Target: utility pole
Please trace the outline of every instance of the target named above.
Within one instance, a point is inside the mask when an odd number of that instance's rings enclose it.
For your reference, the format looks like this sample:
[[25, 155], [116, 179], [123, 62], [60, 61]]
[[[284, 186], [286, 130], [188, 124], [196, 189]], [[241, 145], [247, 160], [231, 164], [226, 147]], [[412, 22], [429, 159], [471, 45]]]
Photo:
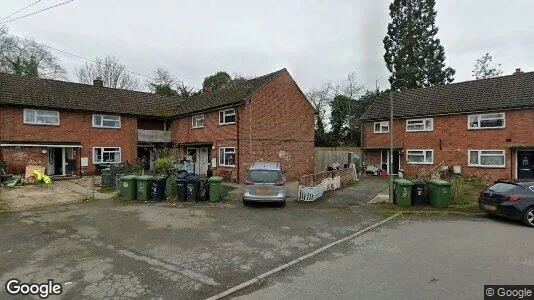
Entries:
[[392, 204], [393, 202], [394, 197], [393, 188], [393, 171], [392, 173], [393, 167], [393, 91], [390, 91], [389, 96], [390, 116], [389, 127], [390, 145], [390, 149], [389, 174], [389, 200]]

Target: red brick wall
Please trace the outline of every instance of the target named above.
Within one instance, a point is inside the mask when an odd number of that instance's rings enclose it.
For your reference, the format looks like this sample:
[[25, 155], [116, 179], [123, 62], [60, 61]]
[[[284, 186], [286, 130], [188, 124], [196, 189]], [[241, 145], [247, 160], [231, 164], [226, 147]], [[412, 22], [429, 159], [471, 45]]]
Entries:
[[[78, 142], [82, 144], [81, 153], [81, 157], [89, 157], [89, 165], [88, 172], [94, 172], [95, 168], [92, 161], [92, 147], [121, 147], [121, 158], [123, 162], [128, 161], [135, 161], [137, 154], [137, 122], [135, 117], [125, 116], [121, 116], [121, 129], [105, 129], [92, 127], [92, 113], [86, 112], [78, 112], [60, 111], [60, 125], [56, 126], [23, 124], [23, 108], [4, 107], [0, 109], [0, 140], [4, 142], [13, 142], [17, 141], [32, 142]], [[3, 147], [2, 152], [4, 159], [9, 167], [10, 162], [9, 155], [12, 151], [7, 147]], [[39, 154], [43, 148], [37, 146]]]
[[[192, 128], [192, 116], [183, 117], [175, 120], [171, 123], [172, 140], [177, 143], [210, 142], [212, 143], [212, 147], [210, 151], [210, 164], [212, 158], [217, 159], [217, 166], [213, 170], [215, 175], [221, 175], [221, 171], [232, 171], [232, 178], [237, 178], [237, 172], [235, 168], [231, 167], [222, 167], [218, 166], [218, 155], [219, 147], [235, 147], [237, 153], [237, 125], [235, 124], [219, 125], [219, 111], [213, 111], [204, 113], [204, 128]], [[236, 109], [238, 118], [243, 107], [237, 107]]]
[[[434, 149], [434, 165], [417, 165], [407, 164], [405, 154], [401, 154], [401, 168], [405, 170], [407, 175], [415, 175], [419, 173], [428, 171], [439, 163], [444, 161], [444, 165], [453, 166], [462, 166], [462, 175], [478, 175], [492, 180], [502, 178], [515, 178], [516, 165], [515, 154], [510, 148], [510, 144], [534, 144], [534, 122], [529, 121], [534, 118], [534, 109], [526, 109], [522, 110], [505, 111], [505, 129], [491, 129], [467, 130], [467, 114], [434, 117], [434, 130], [429, 132], [406, 132], [405, 120], [394, 120], [394, 145], [407, 149]], [[475, 150], [493, 149], [500, 150], [505, 150], [505, 168], [468, 167], [468, 149]], [[373, 122], [367, 122], [364, 127], [364, 136], [363, 147], [389, 147], [389, 134], [383, 134], [373, 133]], [[373, 152], [367, 151], [368, 163], [378, 159]]]
[[[173, 141], [180, 143], [189, 142], [213, 142], [211, 156], [218, 159], [219, 147], [235, 147], [238, 154], [235, 162], [240, 168], [224, 167], [218, 167], [214, 169], [216, 175], [222, 170], [232, 171], [232, 177], [238, 177], [241, 182], [247, 169], [253, 162], [261, 159], [280, 162], [287, 171], [286, 176], [290, 179], [295, 179], [300, 176], [313, 173], [314, 165], [314, 118], [313, 109], [288, 73], [282, 73], [265, 86], [253, 94], [251, 103], [236, 108], [237, 114], [237, 124], [219, 126], [219, 111], [204, 113], [204, 128], [192, 129], [192, 123], [191, 116], [181, 118], [173, 121], [171, 126]], [[239, 141], [237, 141], [238, 127], [239, 125]]]
[[241, 114], [240, 133], [240, 142], [241, 148], [239, 161], [241, 178], [252, 162], [263, 159], [263, 160], [279, 162], [286, 171], [286, 176], [288, 180], [296, 179], [301, 176], [314, 173], [314, 110], [287, 71], [283, 72], [262, 88], [252, 95], [251, 103], [245, 107]]

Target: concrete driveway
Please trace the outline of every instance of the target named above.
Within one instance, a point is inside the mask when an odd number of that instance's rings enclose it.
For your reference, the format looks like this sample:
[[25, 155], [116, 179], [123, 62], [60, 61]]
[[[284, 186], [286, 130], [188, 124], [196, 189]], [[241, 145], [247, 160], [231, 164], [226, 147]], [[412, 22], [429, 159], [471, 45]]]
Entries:
[[340, 196], [343, 206], [330, 198], [311, 203], [288, 202], [285, 208], [265, 206], [244, 207], [240, 202], [211, 203], [165, 203], [132, 205], [105, 200], [25, 211], [0, 214], [0, 281], [2, 285], [10, 278], [16, 277], [24, 282], [45, 282], [50, 278], [63, 284], [64, 292], [60, 297], [66, 299], [76, 298], [97, 299], [105, 297], [120, 297], [175, 299], [201, 299], [218, 293], [369, 225], [384, 217], [344, 208], [365, 203], [385, 186], [373, 183], [356, 185], [340, 192], [352, 191], [352, 202]]
[[307, 264], [294, 267], [285, 272], [266, 279], [234, 296], [240, 299], [484, 299], [484, 284], [532, 284], [532, 274], [534, 274], [534, 241], [532, 237], [534, 229], [513, 222], [485, 217], [472, 218], [454, 218], [429, 217], [402, 219], [391, 222], [387, 225], [344, 244], [316, 257]]

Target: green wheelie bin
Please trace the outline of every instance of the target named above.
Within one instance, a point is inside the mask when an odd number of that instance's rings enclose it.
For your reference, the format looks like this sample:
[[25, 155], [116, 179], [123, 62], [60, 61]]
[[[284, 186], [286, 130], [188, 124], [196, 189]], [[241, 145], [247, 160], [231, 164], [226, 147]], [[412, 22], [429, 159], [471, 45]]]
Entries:
[[137, 200], [144, 201], [148, 201], [150, 197], [151, 193], [151, 188], [150, 190], [152, 179], [154, 178], [151, 176], [144, 175], [136, 178], [137, 180], [137, 192], [136, 190], [137, 196]]
[[444, 208], [448, 207], [450, 201], [451, 195], [451, 183], [443, 180], [431, 180], [427, 182], [428, 191], [428, 195], [430, 206], [437, 208]]
[[135, 200], [137, 195], [136, 180], [137, 176], [133, 175], [129, 175], [121, 178], [122, 184], [122, 199], [125, 200]]
[[400, 206], [406, 207], [411, 205], [411, 200], [412, 188], [413, 184], [411, 181], [404, 179], [395, 179], [394, 182], [394, 195], [395, 203]]
[[209, 201], [214, 202], [221, 201], [221, 183], [223, 179], [223, 178], [218, 176], [214, 176], [208, 179], [209, 183]]

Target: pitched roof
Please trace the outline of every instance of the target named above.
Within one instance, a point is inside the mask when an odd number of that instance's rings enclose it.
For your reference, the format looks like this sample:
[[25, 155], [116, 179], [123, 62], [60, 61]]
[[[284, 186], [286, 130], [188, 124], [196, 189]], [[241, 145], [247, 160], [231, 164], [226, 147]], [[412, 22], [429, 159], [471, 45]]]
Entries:
[[156, 117], [169, 117], [175, 115], [182, 100], [178, 98], [161, 96], [149, 93], [103, 87], [48, 79], [36, 78], [0, 73], [0, 105], [8, 105], [73, 110], [123, 114]]
[[[400, 92], [394, 92], [394, 118], [418, 117], [447, 114], [454, 114], [534, 107], [534, 72], [529, 72], [499, 77], [464, 82]], [[374, 102], [362, 116], [362, 120], [372, 120], [389, 119], [389, 93]]]
[[288, 72], [285, 68], [275, 72], [247, 80], [241, 82], [237, 82], [230, 86], [221, 88], [217, 90], [198, 95], [184, 101], [179, 108], [178, 115], [184, 115], [216, 108], [244, 103], [245, 100], [255, 91], [256, 91], [266, 84], [282, 72]]
[[241, 104], [254, 92], [266, 84], [280, 73], [286, 71], [285, 68], [275, 72], [233, 84], [215, 91], [201, 94], [185, 100], [174, 97], [159, 96], [154, 94], [127, 90], [109, 88], [77, 83], [46, 79], [20, 76], [0, 73], [0, 105], [8, 105], [86, 111], [134, 115], [156, 117], [171, 117], [199, 112], [226, 106]]

